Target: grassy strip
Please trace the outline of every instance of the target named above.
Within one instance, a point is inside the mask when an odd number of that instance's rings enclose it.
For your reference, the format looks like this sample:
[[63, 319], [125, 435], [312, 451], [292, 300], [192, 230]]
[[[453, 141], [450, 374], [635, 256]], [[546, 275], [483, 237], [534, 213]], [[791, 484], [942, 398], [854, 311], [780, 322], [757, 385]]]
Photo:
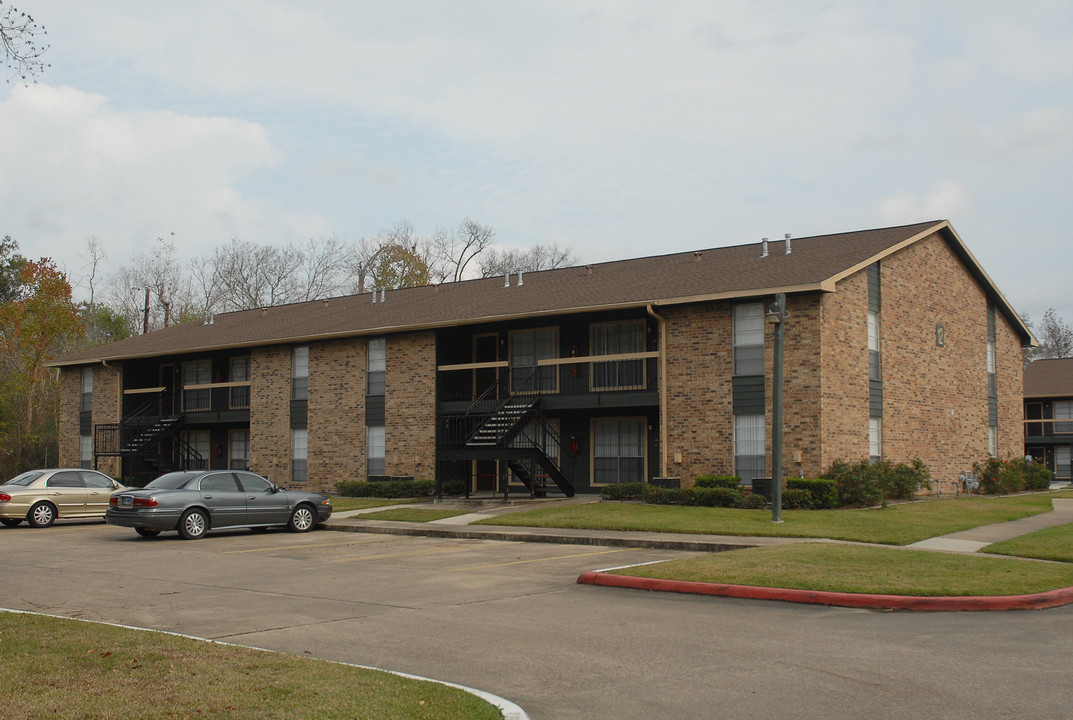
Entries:
[[781, 524], [771, 523], [771, 511], [677, 506], [644, 505], [635, 503], [601, 502], [531, 510], [483, 520], [476, 524], [564, 528], [581, 528], [743, 536], [788, 537], [812, 537], [895, 545], [902, 545], [937, 536], [988, 524], [1013, 520], [1052, 510], [1051, 495], [1044, 493], [997, 498], [967, 497], [921, 501], [874, 509], [813, 511], [783, 511]]
[[1073, 523], [1042, 530], [988, 546], [981, 551], [988, 553], [1073, 563]]
[[408, 719], [457, 718], [501, 718], [499, 710], [469, 693], [437, 684], [401, 678], [390, 674], [256, 650], [226, 646], [155, 633], [47, 617], [0, 613], [0, 664], [4, 669], [4, 717], [37, 718], [76, 717], [123, 720], [197, 717], [251, 720], [288, 717]]
[[332, 496], [331, 501], [333, 508], [333, 513], [370, 508], [413, 503], [424, 502], [428, 499], [413, 498], [399, 499], [359, 498], [354, 497]]
[[468, 514], [472, 510], [457, 510], [414, 508], [397, 508], [361, 514], [360, 519], [369, 519], [408, 522], [431, 522], [436, 520]]
[[694, 558], [617, 570], [614, 574], [650, 578], [822, 591], [920, 596], [995, 596], [1029, 594], [1073, 586], [1073, 566], [1011, 559], [956, 555], [903, 549], [837, 545], [821, 543], [804, 543], [774, 547], [753, 548], [710, 554]]

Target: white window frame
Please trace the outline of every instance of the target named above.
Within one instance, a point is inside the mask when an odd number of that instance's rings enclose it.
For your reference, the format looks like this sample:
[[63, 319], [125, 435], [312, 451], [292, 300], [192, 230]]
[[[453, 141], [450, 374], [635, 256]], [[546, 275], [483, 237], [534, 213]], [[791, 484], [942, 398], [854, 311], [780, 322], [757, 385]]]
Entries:
[[1073, 433], [1073, 401], [1063, 400], [1053, 402], [1052, 406], [1053, 424], [1053, 434], [1069, 434]]
[[80, 410], [83, 412], [91, 412], [92, 408], [93, 380], [93, 367], [83, 367], [81, 373], [81, 387]]
[[734, 376], [751, 376], [764, 375], [765, 308], [763, 303], [741, 303], [733, 306], [732, 320], [733, 372]]
[[[645, 323], [643, 319], [592, 324], [590, 328], [592, 355], [619, 355], [645, 352]], [[643, 389], [647, 386], [647, 369], [644, 359], [633, 359], [591, 363], [590, 388], [594, 390], [620, 390]], [[627, 379], [636, 376], [637, 382], [624, 381], [623, 375]]]
[[306, 344], [301, 346], [294, 346], [292, 349], [292, 370], [291, 374], [292, 386], [292, 400], [308, 400], [308, 394], [309, 362], [309, 348]]
[[[648, 462], [647, 455], [647, 419], [643, 417], [613, 417], [611, 418], [592, 418], [590, 426], [591, 447], [590, 454], [590, 483], [592, 487], [599, 487], [622, 482], [643, 482], [646, 478]], [[612, 460], [616, 461], [613, 471], [615, 479], [597, 479], [607, 471], [597, 467], [599, 460]], [[613, 443], [602, 441], [601, 428], [608, 429], [611, 424], [615, 425], [614, 432], [615, 438]], [[623, 429], [628, 425], [632, 425], [636, 438], [623, 437]], [[603, 449], [614, 450], [614, 454], [600, 454]], [[639, 462], [639, 468], [629, 468], [626, 464], [635, 464]], [[634, 454], [639, 450], [640, 454]]]
[[868, 311], [867, 323], [869, 362], [869, 380], [881, 380], [881, 354], [880, 321], [878, 311]]
[[182, 402], [184, 412], [208, 411], [212, 409], [211, 389], [205, 387], [187, 390], [187, 386], [209, 385], [212, 381], [212, 361], [207, 359], [182, 362], [182, 383], [183, 387]]
[[366, 476], [386, 475], [386, 427], [382, 425], [366, 427]]
[[367, 345], [367, 387], [366, 394], [370, 396], [386, 395], [386, 338], [369, 338]]
[[[558, 393], [558, 366], [554, 365], [539, 366], [539, 360], [558, 359], [559, 341], [559, 329], [555, 326], [512, 331], [510, 335], [510, 355], [511, 391], [542, 393]], [[519, 344], [531, 340], [533, 345], [531, 354], [523, 347], [526, 352], [519, 352]], [[537, 375], [535, 382], [529, 380], [534, 373]], [[550, 348], [548, 342], [550, 336]]]
[[873, 417], [869, 419], [869, 454], [872, 462], [879, 462], [882, 458], [882, 417]]
[[749, 485], [753, 479], [766, 476], [766, 416], [762, 414], [741, 414], [734, 416], [734, 474], [742, 479], [742, 484]]
[[308, 480], [308, 430], [296, 428], [291, 430], [291, 484], [305, 484]]
[[248, 430], [230, 430], [228, 440], [229, 444], [228, 463], [228, 469], [249, 471], [250, 449], [250, 434]]

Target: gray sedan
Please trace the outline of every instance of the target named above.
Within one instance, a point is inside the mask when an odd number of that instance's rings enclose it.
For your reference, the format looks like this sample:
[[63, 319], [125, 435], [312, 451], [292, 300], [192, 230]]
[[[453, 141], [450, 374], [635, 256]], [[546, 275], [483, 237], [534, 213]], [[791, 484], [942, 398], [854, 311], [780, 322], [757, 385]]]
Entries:
[[168, 473], [157, 478], [141, 489], [127, 489], [112, 494], [105, 518], [109, 524], [133, 528], [142, 537], [153, 537], [164, 531], [176, 530], [183, 539], [198, 539], [211, 529], [246, 527], [250, 528], [285, 527], [294, 532], [306, 532], [328, 519], [333, 511], [328, 497], [321, 494], [283, 489], [264, 478], [251, 472], [211, 470]]

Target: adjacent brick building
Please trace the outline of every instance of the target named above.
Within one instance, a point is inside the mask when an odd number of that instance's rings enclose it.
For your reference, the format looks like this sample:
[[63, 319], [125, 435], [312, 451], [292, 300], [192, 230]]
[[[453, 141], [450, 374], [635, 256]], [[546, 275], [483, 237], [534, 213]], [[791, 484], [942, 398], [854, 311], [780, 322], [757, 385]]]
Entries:
[[[60, 358], [55, 363], [62, 375], [61, 460], [68, 464], [97, 465], [136, 483], [170, 467], [249, 467], [282, 484], [330, 489], [340, 480], [401, 476], [460, 482], [472, 492], [596, 492], [607, 483], [670, 477], [690, 486], [699, 474], [737, 474], [749, 480], [772, 475], [773, 300], [784, 296], [783, 476], [818, 476], [834, 461], [922, 459], [945, 489], [988, 453], [1004, 457], [1023, 453], [1022, 348], [1035, 340], [946, 220], [906, 226], [744, 245], [361, 295], [219, 315]], [[85, 374], [103, 378], [85, 392]]]
[[1035, 360], [1024, 369], [1024, 452], [1054, 471], [1056, 480], [1067, 481], [1073, 480], [1073, 371], [1073, 358]]

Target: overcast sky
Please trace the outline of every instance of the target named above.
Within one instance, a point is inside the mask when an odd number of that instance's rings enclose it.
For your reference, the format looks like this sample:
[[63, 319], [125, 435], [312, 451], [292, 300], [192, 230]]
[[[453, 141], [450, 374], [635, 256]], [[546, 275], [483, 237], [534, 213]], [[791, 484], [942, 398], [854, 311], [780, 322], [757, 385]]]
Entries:
[[587, 262], [760, 241], [947, 218], [1015, 308], [1037, 321], [1048, 306], [1073, 323], [1070, 277], [1073, 254], [1073, 4], [1066, 0], [869, 1], [747, 0], [598, 0], [484, 1], [182, 0], [170, 3], [124, 0], [11, 0], [47, 27], [50, 65], [37, 85], [0, 84], [0, 235], [11, 234], [27, 257], [51, 256], [78, 279], [84, 271], [86, 238], [99, 238], [111, 272], [160, 236], [174, 241], [186, 259], [235, 238], [280, 245], [324, 236], [358, 241], [407, 218], [422, 235], [471, 217], [494, 228], [501, 247], [557, 243]]

